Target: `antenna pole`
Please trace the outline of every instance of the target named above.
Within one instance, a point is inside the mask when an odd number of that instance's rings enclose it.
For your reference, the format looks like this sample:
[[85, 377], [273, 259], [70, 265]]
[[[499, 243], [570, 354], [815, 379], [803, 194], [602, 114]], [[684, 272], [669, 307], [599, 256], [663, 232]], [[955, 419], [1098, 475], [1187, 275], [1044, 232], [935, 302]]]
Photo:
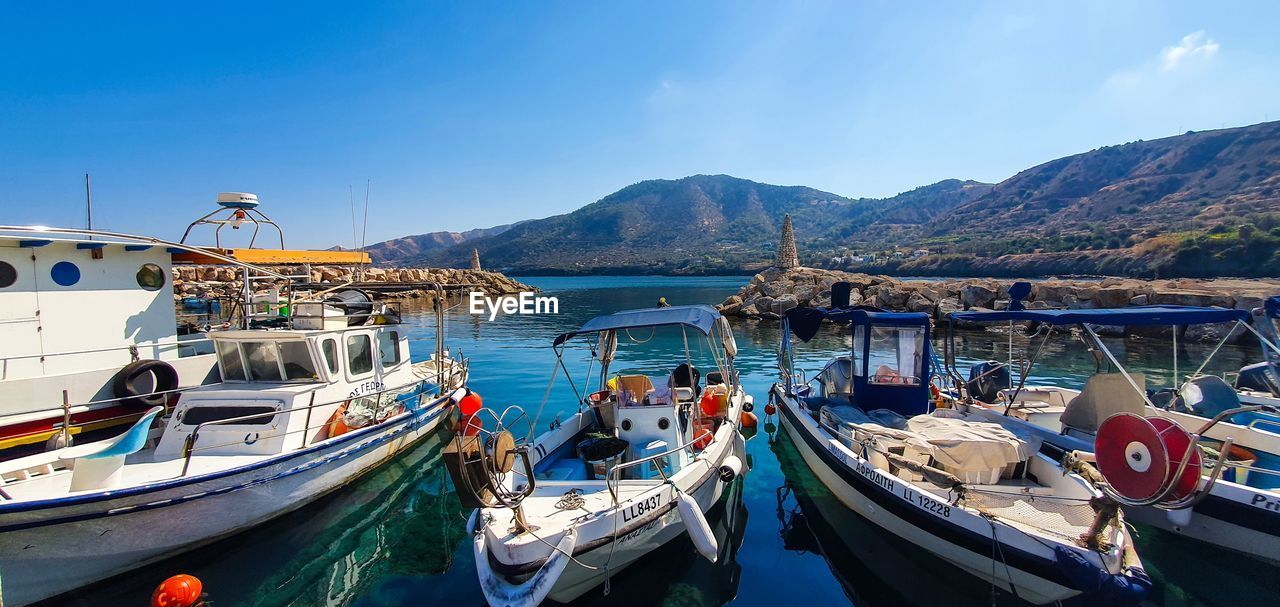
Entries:
[[361, 240], [360, 250], [363, 251], [367, 242], [367, 220], [369, 205], [369, 196], [371, 184], [371, 179], [367, 180], [366, 189], [366, 193], [364, 205], [363, 232]]
[[359, 249], [359, 244], [357, 238], [357, 232], [355, 211], [353, 193], [353, 189], [351, 185], [349, 185], [349, 198], [351, 210], [353, 237], [353, 249]]
[[[91, 191], [90, 174], [86, 172], [85, 177], [86, 204], [87, 226], [88, 231], [93, 229], [93, 218], [91, 196]], [[88, 239], [92, 239], [91, 235]]]

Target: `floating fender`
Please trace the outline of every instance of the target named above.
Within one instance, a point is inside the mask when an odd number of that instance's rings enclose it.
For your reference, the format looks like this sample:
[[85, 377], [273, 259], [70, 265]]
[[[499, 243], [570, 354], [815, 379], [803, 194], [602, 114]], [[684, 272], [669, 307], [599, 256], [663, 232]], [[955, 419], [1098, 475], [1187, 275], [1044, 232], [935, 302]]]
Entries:
[[732, 481], [741, 474], [743, 464], [741, 459], [733, 455], [729, 455], [724, 460], [719, 470], [719, 476], [722, 481], [727, 483]]
[[717, 541], [703, 513], [694, 498], [676, 489], [679, 513], [687, 531], [697, 551], [710, 562], [715, 563], [718, 558], [718, 546]]
[[[488, 604], [492, 607], [535, 607], [543, 602], [562, 574], [570, 560], [576, 541], [577, 529], [569, 529], [561, 538], [541, 568], [524, 582], [519, 584], [512, 584], [499, 574], [493, 571], [489, 562], [486, 532], [481, 528], [474, 531], [473, 548], [480, 587]], [[472, 515], [472, 520], [468, 528], [473, 528], [480, 511], [476, 510]]]
[[166, 579], [154, 591], [150, 603], [151, 607], [193, 607], [202, 603], [203, 588], [202, 583], [198, 578], [185, 574], [179, 574]]
[[[135, 361], [122, 368], [112, 379], [112, 390], [115, 397], [121, 399], [121, 404], [142, 408], [147, 408], [165, 405], [169, 396], [169, 392], [178, 388], [179, 379], [177, 371], [165, 361], [147, 359]], [[153, 378], [152, 390], [148, 392], [139, 391], [133, 381], [147, 374], [151, 374]]]
[[748, 411], [743, 411], [743, 412], [740, 418], [740, 425], [744, 428], [754, 428], [757, 426], [758, 420], [754, 414]]

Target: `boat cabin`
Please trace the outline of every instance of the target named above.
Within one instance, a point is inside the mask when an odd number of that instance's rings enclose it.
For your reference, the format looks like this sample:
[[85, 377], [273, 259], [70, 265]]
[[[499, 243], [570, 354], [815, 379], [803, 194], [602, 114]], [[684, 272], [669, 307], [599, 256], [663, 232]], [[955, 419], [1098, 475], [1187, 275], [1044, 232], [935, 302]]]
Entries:
[[850, 354], [838, 356], [826, 364], [815, 376], [818, 397], [842, 399], [865, 410], [887, 409], [905, 417], [928, 413], [931, 404], [929, 383], [931, 378], [930, 319], [923, 313], [895, 313], [857, 309], [794, 308], [784, 316], [783, 341], [784, 362], [789, 370], [795, 365], [791, 355], [790, 334], [804, 341], [811, 339], [824, 321], [848, 323], [853, 338]]
[[297, 448], [389, 418], [403, 410], [400, 400], [417, 395], [419, 379], [411, 368], [407, 336], [398, 325], [376, 325], [334, 330], [246, 330], [224, 331], [211, 334], [217, 353], [218, 367], [223, 379], [222, 385], [186, 390], [178, 401], [157, 449], [157, 456], [181, 455], [187, 450], [204, 454], [277, 453]]

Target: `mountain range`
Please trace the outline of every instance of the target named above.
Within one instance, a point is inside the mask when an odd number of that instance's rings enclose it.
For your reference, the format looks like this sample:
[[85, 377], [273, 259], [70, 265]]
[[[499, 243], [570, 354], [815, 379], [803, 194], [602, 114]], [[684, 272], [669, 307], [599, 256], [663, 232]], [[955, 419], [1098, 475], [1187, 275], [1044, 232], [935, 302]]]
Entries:
[[431, 233], [383, 242], [367, 248], [376, 261], [385, 263], [465, 266], [474, 246], [485, 266], [518, 274], [700, 274], [753, 272], [772, 261], [783, 216], [792, 217], [803, 264], [899, 274], [1026, 276], [1050, 274], [1099, 274], [1145, 276], [1280, 276], [1280, 122], [1201, 132], [1104, 147], [1031, 167], [997, 184], [952, 179], [925, 186], [886, 199], [850, 198], [808, 187], [770, 185], [720, 174], [638, 182], [570, 213], [482, 230]]

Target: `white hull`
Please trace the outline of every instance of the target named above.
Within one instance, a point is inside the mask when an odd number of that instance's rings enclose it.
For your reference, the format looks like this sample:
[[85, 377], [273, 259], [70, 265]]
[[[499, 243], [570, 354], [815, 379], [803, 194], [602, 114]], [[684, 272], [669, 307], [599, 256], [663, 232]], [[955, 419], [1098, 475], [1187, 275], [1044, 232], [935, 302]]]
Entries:
[[[0, 579], [5, 605], [20, 606], [48, 598], [203, 545], [295, 510], [353, 481], [426, 437], [442, 419], [444, 398], [421, 410], [414, 421], [409, 412], [376, 427], [350, 433], [328, 445], [289, 454], [215, 478], [86, 504], [52, 505], [46, 508], [4, 514], [0, 519]], [[103, 515], [123, 508], [142, 508], [130, 513]], [[51, 520], [64, 522], [20, 528]]]
[[[809, 468], [842, 504], [873, 523], [983, 580], [1036, 604], [1052, 603], [1078, 595], [1080, 591], [1047, 576], [1054, 568], [1055, 556], [1050, 546], [1000, 522], [995, 523], [957, 507], [951, 507], [947, 517], [911, 498], [925, 492], [902, 480], [877, 471], [871, 463], [852, 452], [837, 440], [828, 437], [812, 419], [784, 396], [778, 399], [782, 425]], [[940, 533], [977, 539], [986, 546], [981, 550], [940, 537]], [[847, 479], [860, 477], [870, 484], [889, 490], [875, 495]], [[992, 559], [993, 535], [998, 539], [1005, 559]], [[1036, 563], [1038, 571], [1033, 573], [1019, 568], [1016, 561]], [[1115, 574], [1116, 566], [1108, 566], [1093, 554], [1092, 563]], [[827, 451], [820, 456], [814, 444]], [[906, 520], [901, 513], [908, 513], [912, 520]], [[1010, 555], [1022, 553], [1017, 560]], [[833, 466], [832, 457], [839, 462]]]

